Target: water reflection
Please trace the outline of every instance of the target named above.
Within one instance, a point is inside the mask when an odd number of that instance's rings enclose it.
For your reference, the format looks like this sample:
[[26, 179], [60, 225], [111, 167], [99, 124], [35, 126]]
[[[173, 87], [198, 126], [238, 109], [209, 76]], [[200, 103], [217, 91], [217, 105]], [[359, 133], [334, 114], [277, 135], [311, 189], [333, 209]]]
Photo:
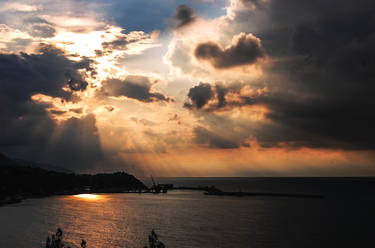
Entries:
[[[47, 235], [51, 235], [57, 227], [61, 227], [64, 232], [64, 243], [74, 248], [83, 239], [87, 241], [87, 247], [94, 248], [105, 248], [144, 247], [148, 242], [148, 236], [153, 228], [161, 241], [168, 247], [190, 248], [203, 247], [207, 248], [230, 247], [237, 247], [241, 248], [250, 247], [254, 242], [254, 237], [250, 231], [254, 229], [252, 223], [268, 223], [263, 220], [264, 214], [259, 213], [267, 207], [258, 200], [250, 199], [207, 197], [200, 192], [173, 191], [167, 194], [97, 194], [98, 198], [93, 200], [91, 195], [87, 198], [79, 196], [58, 196], [39, 199], [31, 199], [14, 206], [3, 206], [0, 210], [0, 222], [7, 223], [7, 227], [0, 230], [0, 247], [8, 248], [9, 244], [18, 248], [42, 247], [45, 242]], [[21, 239], [16, 236], [25, 237]]]
[[79, 195], [74, 195], [73, 197], [86, 200], [97, 200], [101, 199], [101, 196], [100, 196], [96, 194], [77, 194]]
[[20, 248], [41, 247], [49, 235], [60, 226], [64, 232], [64, 242], [72, 247], [83, 239], [87, 241], [87, 248], [104, 248], [144, 247], [148, 242], [148, 236], [153, 228], [167, 247], [190, 248], [221, 248], [225, 247], [248, 248], [287, 248], [302, 247], [306, 248], [325, 247], [359, 247], [353, 243], [359, 241], [369, 243], [373, 242], [372, 236], [375, 202], [365, 194], [364, 198], [359, 195], [348, 200], [345, 193], [344, 197], [328, 197], [323, 200], [319, 199], [250, 197], [243, 198], [206, 196], [197, 191], [172, 191], [167, 194], [86, 194], [90, 197], [74, 196], [58, 196], [26, 200], [18, 204], [5, 205], [0, 208], [0, 223], [4, 223], [0, 228], [0, 248], [16, 247]]

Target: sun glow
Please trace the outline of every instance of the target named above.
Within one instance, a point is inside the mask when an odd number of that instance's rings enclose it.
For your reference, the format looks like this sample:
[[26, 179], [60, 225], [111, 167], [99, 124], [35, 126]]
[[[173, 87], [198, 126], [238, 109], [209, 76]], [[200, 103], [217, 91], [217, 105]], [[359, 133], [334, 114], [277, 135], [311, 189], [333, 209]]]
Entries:
[[[118, 59], [129, 55], [140, 54], [147, 49], [159, 46], [161, 45], [156, 43], [158, 32], [146, 33], [142, 31], [133, 31], [125, 34], [123, 28], [111, 25], [106, 25], [104, 28], [102, 23], [97, 23], [98, 27], [97, 28], [103, 29], [94, 31], [78, 32], [69, 31], [66, 27], [58, 29], [58, 34], [49, 40], [49, 41], [57, 47], [65, 51], [71, 60], [79, 60], [83, 58], [88, 58], [94, 60], [93, 68], [96, 70], [96, 76], [91, 80], [94, 85], [99, 86], [101, 81], [111, 77], [120, 77], [126, 75], [127, 73], [126, 69], [118, 63]], [[102, 44], [108, 44], [105, 46]], [[90, 78], [87, 78], [90, 82]]]
[[99, 200], [100, 198], [100, 196], [95, 194], [77, 194], [79, 195], [74, 195], [75, 199], [76, 198], [87, 200]]

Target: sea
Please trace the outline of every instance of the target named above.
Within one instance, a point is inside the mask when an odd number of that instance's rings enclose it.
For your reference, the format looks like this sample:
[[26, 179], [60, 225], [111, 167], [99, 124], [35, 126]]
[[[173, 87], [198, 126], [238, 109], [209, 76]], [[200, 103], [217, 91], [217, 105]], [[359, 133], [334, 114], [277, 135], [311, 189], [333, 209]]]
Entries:
[[[87, 248], [141, 248], [148, 244], [148, 236], [153, 229], [167, 248], [265, 248], [354, 247], [375, 247], [375, 178], [156, 178], [157, 183], [170, 183], [176, 186], [194, 187], [201, 186], [214, 186], [225, 191], [267, 193], [312, 194], [322, 195], [322, 198], [265, 196], [249, 196], [241, 197], [204, 195], [202, 191], [184, 190], [176, 190], [163, 194], [99, 194], [93, 197], [55, 196], [37, 199], [28, 199], [21, 202], [0, 207], [0, 248], [37, 248], [44, 247], [47, 236], [53, 234], [59, 226], [63, 231], [63, 239], [66, 245], [79, 248], [82, 239], [87, 240]], [[145, 180], [150, 185], [152, 181]]]

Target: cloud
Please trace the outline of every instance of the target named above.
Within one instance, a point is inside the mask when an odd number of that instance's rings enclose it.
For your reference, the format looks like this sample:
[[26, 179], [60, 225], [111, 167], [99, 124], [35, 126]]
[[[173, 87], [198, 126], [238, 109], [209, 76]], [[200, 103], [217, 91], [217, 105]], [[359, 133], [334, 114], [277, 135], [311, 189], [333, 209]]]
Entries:
[[[142, 31], [133, 31], [125, 34], [119, 32], [115, 33], [115, 37], [108, 41], [103, 42], [102, 45], [103, 51], [98, 50], [97, 54], [98, 53], [102, 52], [106, 53], [110, 53], [116, 51], [116, 50], [120, 51], [124, 51], [139, 47], [139, 49], [144, 50], [155, 46], [154, 41], [158, 36], [159, 32], [155, 31], [150, 33], [145, 33]], [[133, 51], [127, 51], [130, 53]]]
[[232, 43], [229, 47], [223, 48], [219, 45], [213, 42], [208, 42], [199, 44], [196, 48], [194, 52], [195, 57], [200, 60], [205, 60], [210, 62], [215, 68], [220, 69], [225, 69], [238, 66], [246, 65], [250, 65], [256, 63], [260, 59], [266, 57], [265, 52], [261, 44], [260, 39], [251, 34], [240, 33], [239, 35], [233, 37]]
[[84, 111], [83, 110], [82, 108], [77, 108], [73, 109], [70, 109], [68, 110], [74, 113], [80, 114]]
[[185, 103], [185, 107], [194, 107], [197, 109], [199, 109], [203, 107], [213, 96], [213, 92], [211, 88], [210, 84], [205, 83], [201, 83], [197, 86], [195, 86], [189, 90], [188, 96], [191, 100], [192, 101], [192, 105], [187, 103]]
[[102, 94], [108, 96], [120, 97], [123, 96], [128, 98], [135, 99], [142, 102], [166, 102], [173, 101], [172, 99], [160, 93], [156, 92], [151, 92], [152, 83], [148, 77], [135, 75], [128, 75], [124, 80], [116, 79], [108, 79], [102, 82], [102, 87], [99, 91], [99, 95]]
[[201, 109], [208, 112], [225, 110], [229, 111], [236, 107], [249, 106], [256, 104], [261, 104], [260, 98], [264, 97], [267, 93], [267, 88], [253, 87], [249, 84], [237, 83], [233, 83], [227, 84], [217, 83], [212, 85], [207, 83], [200, 83], [199, 85], [192, 87], [189, 91], [188, 95], [190, 102], [185, 102], [183, 107], [193, 110], [197, 110]]
[[68, 83], [69, 87], [72, 91], [83, 91], [87, 88], [88, 84], [88, 83], [82, 80], [72, 79], [70, 79]]
[[152, 37], [148, 34], [143, 33], [145, 32], [139, 31], [134, 31], [127, 34], [117, 34], [116, 38], [110, 41], [107, 41], [102, 43], [103, 49], [108, 50], [127, 50], [128, 48], [127, 46], [132, 43], [134, 43], [150, 39]]
[[115, 110], [116, 109], [112, 106], [105, 106], [105, 109], [109, 112], [111, 112]]
[[264, 8], [270, 0], [230, 0], [230, 4], [227, 8], [227, 16], [232, 19], [236, 18], [237, 16], [237, 19], [239, 15], [247, 14], [251, 12], [255, 12], [256, 10]]
[[119, 49], [123, 50], [127, 48], [126, 47], [131, 41], [126, 37], [116, 37], [118, 38], [112, 41], [102, 43], [103, 49], [108, 49], [110, 50]]
[[199, 118], [199, 124], [193, 128], [193, 137], [192, 142], [207, 148], [214, 149], [234, 149], [242, 147], [250, 147], [250, 142], [248, 141], [254, 140], [254, 131], [258, 128], [258, 124], [251, 118], [251, 111], [242, 111], [243, 115], [233, 119], [234, 115], [230, 112], [219, 113], [213, 112], [194, 112]]
[[175, 13], [173, 17], [177, 22], [175, 29], [176, 28], [181, 28], [190, 24], [196, 20], [196, 18], [194, 15], [194, 10], [188, 6], [186, 5], [179, 5], [177, 8]]
[[95, 115], [82, 115], [82, 110], [76, 109], [69, 110], [79, 112], [82, 118], [69, 118], [58, 123], [50, 116], [66, 114], [68, 110], [55, 110], [47, 111], [52, 103], [35, 101], [33, 96], [38, 95], [59, 99], [61, 104], [69, 102], [74, 99], [74, 92], [64, 90], [72, 76], [84, 82], [80, 75], [79, 70], [90, 70], [90, 61], [71, 61], [61, 51], [49, 46], [43, 46], [39, 53], [14, 55], [8, 54], [0, 54], [0, 117], [1, 125], [0, 150], [11, 156], [42, 162], [51, 163], [78, 171], [90, 168], [103, 158], [96, 123]]
[[34, 26], [33, 24], [32, 30], [30, 34], [35, 37], [40, 37], [47, 38], [52, 37], [54, 36], [56, 31], [55, 28], [50, 25], [46, 24], [35, 24]]
[[[169, 164], [180, 170], [179, 165], [196, 158], [196, 150], [214, 159], [204, 164], [215, 173], [220, 162], [228, 167], [227, 174], [237, 170], [236, 163], [243, 164], [243, 169], [249, 168], [249, 157], [257, 157], [259, 148], [263, 157], [284, 157], [283, 153], [269, 152], [290, 150], [289, 160], [281, 165], [278, 159], [269, 163], [277, 163], [279, 168], [313, 157], [301, 155], [299, 160], [295, 159], [295, 148], [302, 152], [306, 146], [320, 151], [330, 150], [332, 154], [352, 153], [341, 149], [363, 150], [375, 148], [375, 124], [373, 96], [375, 92], [374, 81], [374, 19], [371, 10], [375, 3], [366, 0], [354, 3], [349, 1], [232, 0], [216, 2], [204, 8], [192, 3], [194, 9], [203, 14], [201, 18], [188, 7], [176, 11], [174, 30], [169, 30], [172, 34], [165, 33], [165, 16], [173, 16], [174, 7], [140, 10], [152, 14], [152, 18], [143, 18], [135, 8], [122, 19], [123, 27], [114, 25], [117, 17], [109, 15], [111, 22], [105, 21], [106, 4], [81, 1], [69, 1], [65, 4], [49, 1], [43, 2], [43, 7], [21, 11], [9, 8], [0, 15], [0, 50], [4, 54], [0, 55], [0, 118], [2, 133], [0, 139], [1, 149], [14, 156], [27, 157], [36, 160], [47, 159], [72, 168], [89, 167], [107, 156], [117, 157], [119, 162], [130, 161], [135, 165], [147, 164], [146, 155], [139, 159], [138, 152], [149, 152], [151, 165], [159, 162], [164, 169], [167, 160], [157, 153], [174, 154]], [[65, 51], [49, 50], [32, 52], [40, 41], [53, 43]], [[165, 59], [172, 71], [160, 71], [160, 56], [168, 49]], [[227, 7], [228, 15], [210, 19], [224, 11], [219, 9], [224, 2], [229, 3]], [[160, 26], [162, 37], [156, 40], [150, 32]], [[174, 94], [179, 104], [166, 104]], [[157, 46], [156, 41], [163, 45], [144, 54], [145, 49]], [[168, 84], [158, 83], [156, 77], [168, 80]], [[263, 168], [264, 161], [253, 166]], [[241, 151], [244, 157], [232, 156]], [[158, 19], [162, 25], [149, 22]], [[144, 30], [132, 32], [124, 31], [125, 26], [128, 30]], [[119, 6], [115, 3], [110, 9], [114, 10]], [[134, 63], [139, 57], [144, 61]], [[186, 98], [185, 109], [181, 106]], [[129, 120], [134, 115], [136, 122]], [[169, 173], [174, 173], [167, 165]]]
[[211, 131], [210, 131], [203, 127], [195, 127], [193, 131], [194, 135], [194, 142], [197, 144], [203, 144], [208, 145], [209, 149], [210, 148], [229, 149], [238, 148], [240, 144], [237, 144], [235, 140], [234, 140], [230, 137], [226, 137], [222, 135], [216, 134]]
[[9, 51], [23, 51], [21, 50], [28, 46], [32, 43], [32, 39], [28, 38], [15, 38], [6, 43], [6, 49]]
[[2, 7], [0, 7], [0, 12], [7, 11], [11, 11], [28, 12], [34, 12], [42, 9], [42, 7], [38, 5], [30, 5], [21, 3], [11, 2], [6, 2], [8, 3], [3, 3]]
[[[337, 12], [336, 6], [342, 2], [309, 1], [295, 5], [290, 1], [279, 1], [274, 1], [269, 4], [268, 10], [272, 27], [272, 31], [266, 28], [264, 32], [264, 45], [271, 56], [277, 58], [267, 73], [270, 77], [270, 89], [272, 93], [264, 101], [271, 111], [266, 116], [276, 124], [271, 133], [276, 134], [273, 138], [268, 137], [266, 142], [270, 145], [275, 145], [283, 140], [294, 146], [301, 146], [346, 149], [375, 149], [375, 131], [371, 128], [375, 123], [375, 118], [371, 111], [375, 106], [373, 99], [375, 88], [372, 83], [375, 79], [375, 61], [371, 58], [375, 56], [375, 32], [373, 28], [373, 17], [367, 7], [374, 4], [369, 1], [365, 1], [355, 4], [348, 2], [343, 3]], [[290, 15], [290, 6], [294, 6], [296, 15]], [[286, 27], [292, 28], [286, 32]], [[270, 42], [275, 40], [279, 42]]]
[[26, 31], [33, 37], [40, 38], [50, 38], [56, 35], [56, 30], [53, 24], [42, 18], [37, 16], [32, 16], [34, 17], [25, 17], [22, 22], [22, 27], [18, 27]]
[[59, 159], [58, 163], [68, 167], [80, 170], [89, 168], [94, 166], [96, 161], [97, 163], [104, 158], [104, 155], [101, 148], [100, 140], [98, 134], [98, 130], [96, 126], [96, 118], [94, 114], [89, 114], [80, 119], [76, 118], [70, 118], [61, 125], [57, 126], [54, 132], [55, 138], [50, 150], [48, 147], [48, 154], [45, 156], [51, 161], [56, 161], [57, 157]]
[[[263, 68], [268, 65], [269, 61], [268, 53], [263, 44], [263, 36], [260, 35], [253, 22], [245, 22], [243, 19], [243, 25], [238, 25], [237, 20], [232, 20], [226, 15], [211, 19], [203, 17], [199, 18], [187, 28], [179, 32], [173, 32], [173, 38], [168, 46], [168, 50], [164, 57], [164, 61], [169, 65], [172, 70], [171, 73], [177, 76], [187, 76], [192, 78], [196, 81], [204, 81], [208, 82], [217, 81], [229, 82], [238, 81], [247, 81], [261, 76], [263, 72]], [[256, 4], [263, 13], [267, 8], [261, 7], [265, 1], [256, 1]], [[252, 13], [258, 13], [258, 10]]]
[[72, 96], [72, 92], [61, 90], [65, 86], [73, 87], [72, 82], [79, 82], [80, 90], [84, 89], [83, 85], [87, 86], [87, 82], [82, 78], [78, 70], [84, 70], [91, 71], [91, 60], [72, 61], [65, 57], [61, 51], [51, 46], [43, 45], [38, 54], [29, 54], [23, 53], [20, 55], [12, 55], [0, 54], [0, 73], [2, 93], [7, 95], [7, 98], [11, 97], [23, 101], [29, 100], [32, 95], [40, 93], [55, 97], [59, 97], [69, 101]]
[[137, 124], [143, 126], [155, 126], [156, 124], [156, 123], [147, 119], [143, 118], [144, 119], [140, 119], [133, 117], [131, 118], [129, 118]]
[[181, 118], [178, 114], [174, 114], [171, 118], [168, 119], [168, 122], [175, 122], [179, 125], [181, 125], [181, 122], [182, 124]]
[[[264, 51], [259, 58], [263, 58], [266, 50], [270, 63], [265, 67], [260, 79], [265, 85], [267, 92], [252, 98], [253, 104], [264, 106], [267, 110], [265, 117], [252, 130], [253, 137], [264, 147], [279, 147], [302, 148], [300, 147], [360, 150], [375, 149], [375, 132], [372, 128], [375, 124], [375, 118], [371, 110], [375, 108], [373, 97], [375, 93], [374, 79], [375, 63], [372, 59], [375, 55], [375, 43], [374, 20], [369, 7], [375, 4], [370, 1], [362, 1], [358, 3], [335, 1], [304, 1], [297, 4], [290, 0], [268, 1], [266, 8], [258, 8], [237, 13], [233, 19], [222, 19], [227, 26], [222, 33], [254, 32], [263, 39], [258, 47]], [[204, 43], [202, 50], [197, 48], [195, 53], [198, 59], [208, 61], [217, 68], [225, 68], [234, 69], [229, 65], [240, 65], [247, 61], [256, 61], [258, 56], [250, 56], [249, 60], [237, 60], [235, 55], [223, 60], [224, 55], [233, 45], [223, 49], [217, 43]], [[228, 105], [226, 89], [222, 93], [225, 97], [220, 99], [220, 91], [211, 85], [210, 98], [199, 109], [211, 109], [210, 106], [219, 106], [220, 102]], [[190, 98], [193, 107], [197, 106]], [[207, 128], [213, 128], [210, 124]]]

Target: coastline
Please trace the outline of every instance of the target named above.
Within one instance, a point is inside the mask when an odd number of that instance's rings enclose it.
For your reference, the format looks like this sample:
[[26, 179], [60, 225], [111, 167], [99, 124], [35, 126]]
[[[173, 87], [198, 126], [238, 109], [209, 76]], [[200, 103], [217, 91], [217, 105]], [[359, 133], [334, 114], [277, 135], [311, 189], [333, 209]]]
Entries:
[[25, 199], [32, 198], [39, 198], [57, 195], [72, 195], [86, 193], [121, 193], [125, 191], [138, 191], [147, 190], [148, 188], [144, 183], [132, 175], [124, 172], [105, 173], [97, 174], [79, 174], [53, 171], [36, 167], [24, 166], [16, 161], [8, 158], [2, 155], [0, 158], [0, 206], [7, 204], [18, 203]]

